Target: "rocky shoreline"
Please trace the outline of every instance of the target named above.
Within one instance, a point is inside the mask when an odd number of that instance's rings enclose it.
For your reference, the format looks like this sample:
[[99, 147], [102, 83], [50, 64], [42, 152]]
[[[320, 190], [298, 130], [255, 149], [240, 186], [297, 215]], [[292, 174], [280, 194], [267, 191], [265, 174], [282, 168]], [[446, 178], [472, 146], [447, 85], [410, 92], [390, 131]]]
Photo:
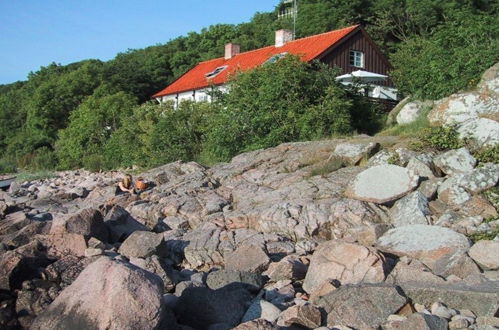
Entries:
[[283, 329], [378, 329], [499, 329], [499, 238], [473, 241], [469, 238], [499, 232], [497, 196], [493, 190], [499, 179], [499, 164], [479, 164], [465, 148], [443, 152], [416, 152], [403, 147], [398, 137], [360, 137], [354, 139], [291, 143], [239, 155], [230, 162], [207, 168], [195, 163], [176, 162], [139, 174], [154, 185], [139, 195], [115, 195], [116, 183], [121, 174], [116, 172], [92, 173], [83, 170], [58, 173], [54, 178], [11, 185], [9, 192], [0, 192], [0, 327], [4, 329]]

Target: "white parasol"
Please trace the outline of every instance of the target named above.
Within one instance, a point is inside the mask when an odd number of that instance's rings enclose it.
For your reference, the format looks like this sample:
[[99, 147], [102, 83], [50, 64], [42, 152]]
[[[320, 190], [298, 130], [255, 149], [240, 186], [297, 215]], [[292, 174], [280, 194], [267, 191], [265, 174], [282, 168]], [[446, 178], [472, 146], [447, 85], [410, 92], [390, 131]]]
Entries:
[[388, 76], [371, 72], [360, 70], [356, 70], [358, 71], [353, 71], [352, 73], [346, 74], [336, 77], [336, 80], [338, 80], [343, 83], [349, 83], [353, 82], [354, 78], [358, 79], [362, 82], [368, 83], [369, 82], [374, 82], [385, 81], [388, 77]]

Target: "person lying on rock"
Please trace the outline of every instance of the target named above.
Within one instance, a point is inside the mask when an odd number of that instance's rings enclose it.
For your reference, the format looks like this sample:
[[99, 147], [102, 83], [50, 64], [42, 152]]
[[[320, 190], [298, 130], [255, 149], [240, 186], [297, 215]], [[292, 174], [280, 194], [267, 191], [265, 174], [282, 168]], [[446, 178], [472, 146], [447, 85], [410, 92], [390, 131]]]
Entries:
[[118, 195], [126, 193], [135, 194], [134, 187], [132, 183], [133, 181], [132, 177], [130, 174], [126, 174], [123, 178], [118, 184], [117, 188], [116, 189], [116, 195]]

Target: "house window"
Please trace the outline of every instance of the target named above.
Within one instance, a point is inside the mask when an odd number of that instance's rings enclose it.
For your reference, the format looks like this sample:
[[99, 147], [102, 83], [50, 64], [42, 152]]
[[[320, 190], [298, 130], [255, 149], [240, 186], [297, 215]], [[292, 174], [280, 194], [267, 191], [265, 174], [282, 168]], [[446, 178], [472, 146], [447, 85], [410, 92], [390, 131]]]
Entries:
[[363, 68], [364, 66], [364, 56], [363, 52], [357, 51], [350, 51], [350, 65], [357, 67]]
[[205, 74], [206, 78], [212, 78], [214, 77], [227, 68], [227, 66], [220, 66], [222, 67], [218, 67], [214, 70], [210, 72]]

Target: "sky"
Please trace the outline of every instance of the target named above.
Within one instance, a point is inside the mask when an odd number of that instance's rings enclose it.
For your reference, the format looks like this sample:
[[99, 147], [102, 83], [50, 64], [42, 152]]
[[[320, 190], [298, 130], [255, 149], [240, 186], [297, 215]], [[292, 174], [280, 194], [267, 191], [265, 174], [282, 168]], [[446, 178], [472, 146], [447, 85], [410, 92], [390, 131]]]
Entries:
[[67, 64], [90, 58], [106, 61], [129, 49], [137, 49], [165, 42], [193, 31], [198, 32], [204, 27], [220, 23], [237, 24], [249, 21], [256, 12], [270, 12], [278, 4], [279, 0], [119, 0], [0, 0], [0, 85], [26, 79], [29, 72], [34, 71], [53, 62], [63, 64]]

